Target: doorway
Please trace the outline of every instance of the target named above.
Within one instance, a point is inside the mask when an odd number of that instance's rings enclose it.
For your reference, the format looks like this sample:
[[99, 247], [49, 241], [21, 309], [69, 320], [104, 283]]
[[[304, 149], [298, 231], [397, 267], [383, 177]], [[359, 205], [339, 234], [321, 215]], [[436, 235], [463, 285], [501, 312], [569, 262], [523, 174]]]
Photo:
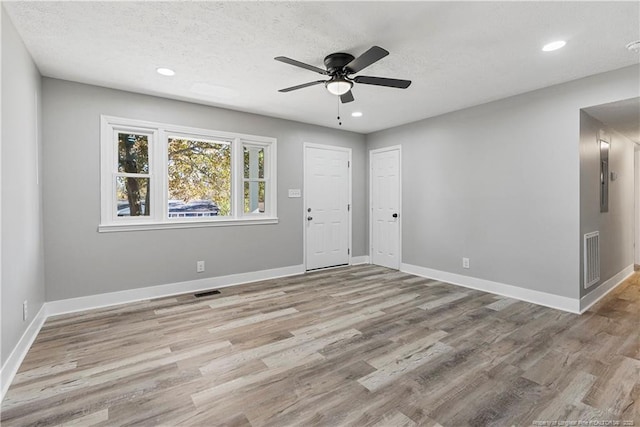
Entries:
[[371, 263], [394, 269], [399, 269], [401, 260], [401, 180], [401, 146], [394, 146], [370, 151], [370, 221]]
[[350, 264], [351, 230], [351, 149], [339, 147], [306, 143], [304, 147], [304, 209], [305, 265], [307, 271], [323, 268], [346, 265]]

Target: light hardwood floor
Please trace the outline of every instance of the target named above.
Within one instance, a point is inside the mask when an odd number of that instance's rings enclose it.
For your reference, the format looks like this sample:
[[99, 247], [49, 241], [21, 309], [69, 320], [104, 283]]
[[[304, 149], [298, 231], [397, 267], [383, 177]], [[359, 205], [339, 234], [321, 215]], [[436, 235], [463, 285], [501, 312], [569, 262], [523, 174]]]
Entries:
[[287, 426], [292, 425], [465, 426], [552, 425], [551, 421], [614, 421], [640, 427], [640, 272], [633, 276], [587, 313], [579, 316], [373, 266], [358, 266], [222, 289], [219, 295], [202, 298], [185, 295], [50, 318], [42, 329], [2, 403], [1, 425], [108, 425]]

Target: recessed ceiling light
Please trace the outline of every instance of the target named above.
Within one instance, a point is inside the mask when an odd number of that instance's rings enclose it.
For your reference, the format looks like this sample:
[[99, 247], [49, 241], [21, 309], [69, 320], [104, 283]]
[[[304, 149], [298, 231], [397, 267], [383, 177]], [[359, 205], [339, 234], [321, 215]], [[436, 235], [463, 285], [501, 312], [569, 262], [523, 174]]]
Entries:
[[354, 117], [362, 117], [363, 115], [363, 113], [358, 111], [354, 112], [352, 112], [351, 116]]
[[639, 40], [627, 44], [626, 47], [629, 51], [637, 53], [640, 53], [640, 40]]
[[565, 46], [566, 45], [566, 41], [562, 40], [558, 40], [547, 44], [543, 46], [542, 50], [546, 52], [553, 51], [561, 48]]
[[165, 76], [173, 76], [175, 75], [175, 71], [171, 69], [161, 67], [156, 69], [157, 73], [162, 75]]

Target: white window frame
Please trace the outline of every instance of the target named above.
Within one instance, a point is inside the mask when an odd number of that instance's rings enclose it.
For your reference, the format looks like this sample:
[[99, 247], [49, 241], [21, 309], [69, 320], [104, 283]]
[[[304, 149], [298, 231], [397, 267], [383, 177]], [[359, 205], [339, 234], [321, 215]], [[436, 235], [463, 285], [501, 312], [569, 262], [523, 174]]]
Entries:
[[[275, 138], [227, 132], [101, 115], [101, 214], [98, 232], [131, 231], [154, 229], [266, 224], [278, 223], [277, 210], [277, 142]], [[168, 218], [167, 204], [168, 196], [168, 141], [169, 137], [182, 137], [229, 142], [231, 146], [231, 215], [222, 217]], [[117, 172], [117, 135], [120, 131], [148, 135], [150, 216], [124, 217], [117, 217], [116, 186], [116, 175], [123, 175]], [[265, 213], [244, 213], [244, 162], [243, 149], [244, 145], [265, 148]]]
[[[271, 183], [272, 171], [271, 162], [266, 159], [270, 158], [270, 152], [272, 148], [271, 144], [266, 143], [259, 141], [242, 139], [241, 144], [240, 151], [242, 155], [242, 161], [240, 162], [242, 167], [240, 180], [241, 188], [240, 211], [244, 217], [256, 217], [261, 216], [267, 213], [271, 204], [275, 202], [269, 196], [272, 192]], [[244, 212], [244, 183], [253, 181], [260, 182], [265, 182], [265, 213]], [[244, 178], [244, 147], [263, 149], [264, 151], [264, 178]]]

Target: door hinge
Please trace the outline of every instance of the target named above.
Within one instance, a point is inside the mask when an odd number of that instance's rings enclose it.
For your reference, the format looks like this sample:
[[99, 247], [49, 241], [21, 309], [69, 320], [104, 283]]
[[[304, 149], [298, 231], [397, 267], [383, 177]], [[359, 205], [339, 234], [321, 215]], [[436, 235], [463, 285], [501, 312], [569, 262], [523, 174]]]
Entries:
[[348, 204], [347, 209], [349, 212], [350, 210], [350, 204]]
[[348, 167], [350, 167], [350, 161], [348, 161]]
[[348, 256], [350, 253], [350, 249], [348, 247]]

